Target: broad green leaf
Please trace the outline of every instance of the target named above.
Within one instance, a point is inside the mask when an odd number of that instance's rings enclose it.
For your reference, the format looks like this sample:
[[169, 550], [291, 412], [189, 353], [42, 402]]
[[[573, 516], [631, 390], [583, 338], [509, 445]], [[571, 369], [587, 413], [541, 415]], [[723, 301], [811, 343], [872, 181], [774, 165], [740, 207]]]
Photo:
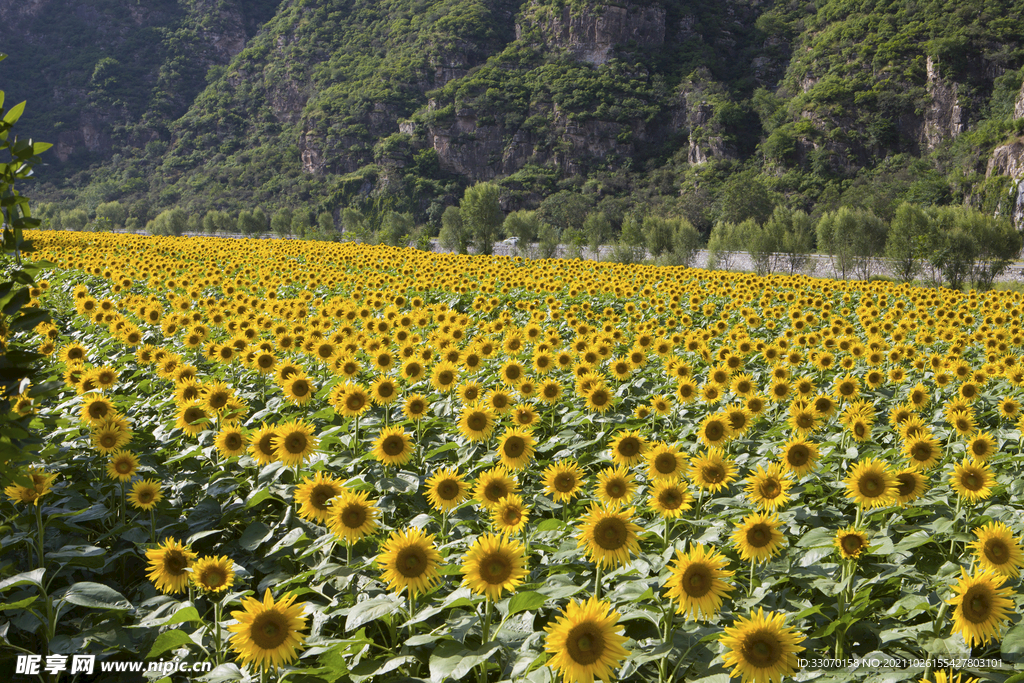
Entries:
[[148, 659], [157, 657], [171, 650], [179, 648], [182, 646], [195, 644], [190, 636], [183, 631], [175, 629], [175, 630], [166, 631], [158, 635], [152, 647], [146, 657]]
[[350, 631], [364, 624], [384, 616], [398, 612], [401, 606], [398, 602], [390, 598], [377, 598], [358, 603], [349, 612], [347, 616], [345, 630]]
[[91, 582], [80, 582], [71, 586], [62, 597], [69, 603], [85, 607], [115, 610], [131, 610], [132, 606], [124, 596], [105, 585]]
[[548, 599], [546, 595], [533, 591], [524, 591], [526, 592], [517, 593], [510, 598], [508, 604], [508, 616], [514, 615], [520, 612], [535, 610], [543, 606]]
[[4, 116], [3, 121], [8, 124], [12, 125], [17, 122], [22, 115], [27, 102], [23, 101], [10, 109]]
[[470, 649], [460, 643], [448, 641], [444, 643], [435, 650], [429, 661], [430, 677], [432, 683], [444, 683], [447, 679], [457, 680], [471, 672], [474, 667], [489, 660], [500, 648], [500, 644], [492, 642], [478, 650]]
[[38, 568], [27, 572], [21, 573], [4, 580], [0, 582], [0, 592], [19, 585], [30, 583], [38, 587], [42, 588], [42, 583], [44, 572], [44, 568]]

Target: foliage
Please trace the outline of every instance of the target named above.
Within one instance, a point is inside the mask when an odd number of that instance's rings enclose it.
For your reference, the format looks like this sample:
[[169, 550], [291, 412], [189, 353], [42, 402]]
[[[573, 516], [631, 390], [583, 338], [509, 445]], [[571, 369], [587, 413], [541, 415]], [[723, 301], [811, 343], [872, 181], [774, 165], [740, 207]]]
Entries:
[[462, 224], [465, 230], [471, 237], [471, 241], [479, 253], [487, 255], [492, 254], [494, 244], [499, 235], [504, 219], [499, 200], [500, 189], [496, 184], [483, 182], [466, 189], [459, 207]]

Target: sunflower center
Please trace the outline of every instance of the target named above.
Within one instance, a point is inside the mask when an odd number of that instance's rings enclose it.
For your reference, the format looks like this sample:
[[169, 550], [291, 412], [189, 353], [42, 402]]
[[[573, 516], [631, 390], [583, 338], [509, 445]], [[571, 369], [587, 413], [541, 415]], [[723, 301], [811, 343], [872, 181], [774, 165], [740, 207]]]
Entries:
[[153, 491], [147, 489], [143, 489], [137, 493], [137, 498], [140, 504], [148, 504], [153, 501], [154, 495]]
[[760, 484], [759, 491], [762, 497], [766, 499], [773, 499], [779, 496], [782, 490], [781, 483], [773, 477], [765, 480]]
[[707, 484], [712, 485], [721, 483], [725, 478], [727, 473], [722, 465], [716, 463], [704, 465], [701, 470], [702, 477]]
[[457, 482], [449, 479], [439, 482], [436, 488], [436, 492], [438, 497], [446, 501], [455, 499], [459, 494], [460, 488]]
[[512, 567], [507, 558], [499, 555], [492, 555], [484, 560], [482, 564], [484, 571], [481, 572], [481, 576], [484, 581], [493, 585], [500, 585], [504, 583], [512, 573]]
[[654, 464], [655, 468], [658, 473], [666, 475], [674, 473], [677, 468], [677, 460], [674, 454], [667, 453], [661, 453], [655, 459]]
[[344, 525], [351, 529], [360, 529], [366, 521], [367, 516], [366, 511], [362, 506], [357, 506], [353, 505], [346, 508], [341, 515], [341, 519]]
[[719, 441], [723, 438], [725, 433], [724, 426], [718, 420], [709, 422], [705, 429], [705, 437], [711, 442], [715, 442]]
[[503, 452], [506, 457], [513, 459], [521, 457], [525, 451], [525, 441], [521, 437], [515, 436], [510, 436], [505, 442], [503, 448]]
[[596, 524], [594, 530], [594, 540], [602, 549], [612, 551], [621, 549], [626, 545], [628, 538], [628, 530], [625, 523], [620, 519], [613, 517], [603, 519]]
[[333, 486], [326, 484], [322, 484], [314, 487], [310, 493], [309, 500], [311, 506], [319, 510], [326, 510], [328, 501], [339, 493]]
[[202, 419], [206, 418], [205, 412], [197, 408], [190, 408], [185, 411], [183, 418], [187, 424], [192, 424]]
[[108, 413], [108, 406], [102, 402], [97, 402], [90, 405], [88, 409], [88, 413], [92, 419], [97, 420], [105, 417]]
[[1009, 559], [1009, 549], [1005, 543], [999, 539], [989, 539], [985, 544], [983, 549], [985, 557], [993, 564], [998, 565], [1006, 563]]
[[977, 440], [971, 444], [971, 448], [972, 452], [975, 456], [981, 457], [985, 457], [988, 453], [988, 445], [985, 441]]
[[211, 408], [218, 409], [223, 407], [227, 403], [228, 395], [224, 392], [213, 392], [208, 399], [208, 403]]
[[409, 410], [412, 415], [417, 415], [424, 412], [425, 408], [425, 404], [419, 400], [415, 400], [409, 403]]
[[226, 436], [224, 440], [224, 444], [228, 450], [236, 450], [241, 447], [242, 443], [241, 436], [236, 433], [231, 433]]
[[976, 472], [968, 471], [961, 477], [961, 482], [964, 488], [971, 491], [977, 491], [983, 489], [983, 479]]
[[522, 519], [522, 515], [520, 510], [514, 506], [510, 506], [503, 511], [502, 517], [505, 524], [509, 526], [514, 526], [519, 524]]
[[351, 394], [347, 396], [345, 401], [346, 407], [349, 411], [357, 411], [362, 409], [365, 404], [365, 400], [361, 395], [355, 394]]
[[576, 484], [576, 477], [570, 473], [560, 473], [554, 478], [553, 485], [556, 490], [562, 493], [568, 493], [574, 491]]
[[913, 446], [911, 450], [911, 458], [917, 462], [926, 462], [932, 458], [932, 452], [930, 446], [924, 443], [918, 443]]
[[662, 491], [659, 495], [658, 501], [662, 508], [666, 510], [675, 510], [682, 506], [683, 501], [683, 497], [679, 491], [673, 487]]
[[446, 386], [452, 383], [454, 379], [453, 374], [449, 371], [443, 371], [437, 375], [438, 383], [442, 385], [442, 386]]
[[392, 435], [386, 438], [381, 445], [382, 450], [387, 456], [394, 457], [401, 455], [405, 449], [405, 445], [404, 441], [401, 437]]
[[180, 576], [184, 571], [188, 564], [186, 556], [178, 550], [170, 550], [165, 553], [163, 561], [163, 568], [166, 573], [176, 576]]
[[886, 485], [883, 477], [876, 473], [870, 472], [861, 477], [858, 483], [858, 488], [862, 496], [866, 498], [875, 498], [884, 495], [886, 489]]
[[487, 418], [485, 414], [481, 412], [472, 412], [467, 419], [467, 424], [470, 429], [475, 432], [481, 432], [485, 430], [487, 425]]
[[395, 568], [404, 576], [408, 578], [417, 578], [423, 574], [427, 566], [427, 558], [422, 548], [416, 546], [412, 546], [401, 549], [398, 554], [395, 561]]
[[115, 432], [108, 431], [101, 434], [99, 438], [99, 443], [105, 448], [110, 448], [114, 447], [117, 443], [117, 436]]
[[566, 639], [566, 648], [571, 659], [579, 666], [585, 666], [593, 664], [602, 658], [605, 648], [605, 638], [597, 624], [588, 622], [584, 622], [575, 626], [569, 633]]
[[749, 545], [754, 548], [762, 548], [767, 546], [771, 543], [772, 537], [772, 530], [767, 524], [759, 523], [752, 526], [746, 533], [746, 540]]
[[513, 380], [517, 379], [521, 376], [521, 372], [519, 367], [515, 366], [510, 366], [505, 370], [505, 375], [508, 379]]
[[607, 404], [609, 398], [606, 392], [600, 391], [595, 391], [591, 396], [591, 401], [594, 405], [599, 407]]
[[484, 492], [487, 499], [493, 502], [497, 502], [508, 495], [509, 491], [503, 482], [497, 481], [499, 482], [492, 482], [487, 485]]
[[963, 595], [961, 606], [963, 617], [968, 621], [975, 624], [983, 623], [990, 619], [993, 615], [991, 595], [987, 588], [979, 585], [971, 588]]
[[291, 454], [299, 454], [305, 452], [308, 445], [308, 440], [304, 434], [296, 432], [288, 435], [284, 440], [284, 445], [287, 452]]
[[916, 479], [912, 474], [904, 473], [897, 476], [897, 489], [900, 496], [908, 496], [912, 494], [916, 487]]
[[216, 570], [211, 570], [206, 573], [201, 582], [208, 587], [213, 588], [220, 587], [225, 582], [225, 577]]
[[853, 433], [858, 437], [862, 437], [866, 435], [867, 431], [867, 425], [860, 421], [854, 423]]
[[778, 663], [782, 656], [781, 645], [776, 637], [771, 633], [763, 631], [757, 631], [746, 638], [741, 647], [743, 658], [754, 667], [760, 669], [765, 669], [773, 667]]
[[681, 585], [682, 589], [689, 597], [696, 598], [702, 597], [710, 591], [712, 587], [712, 576], [708, 567], [701, 564], [691, 564], [685, 571], [682, 578]]
[[253, 620], [250, 630], [250, 635], [255, 645], [262, 650], [274, 650], [281, 646], [288, 637], [289, 631], [282, 615], [277, 610], [270, 610], [257, 615]]
[[116, 471], [120, 474], [128, 474], [132, 472], [133, 466], [131, 462], [127, 460], [121, 460], [116, 463], [115, 467]]
[[307, 395], [309, 392], [309, 386], [306, 382], [302, 381], [295, 381], [292, 386], [292, 393], [296, 396], [301, 397]]
[[256, 443], [260, 451], [265, 454], [271, 454], [273, 450], [272, 442], [274, 434], [270, 433], [265, 435]]
[[617, 447], [617, 450], [620, 456], [627, 458], [636, 456], [640, 450], [640, 445], [639, 440], [634, 437], [626, 437], [620, 441]]
[[796, 424], [799, 429], [811, 429], [814, 425], [814, 416], [807, 412], [800, 412], [796, 418]]
[[620, 480], [609, 481], [606, 487], [606, 492], [610, 498], [620, 498], [624, 496], [626, 492], [626, 488], [625, 483]]
[[849, 555], [853, 555], [859, 553], [863, 546], [863, 542], [860, 536], [855, 534], [848, 534], [842, 538], [840, 543], [844, 552]]

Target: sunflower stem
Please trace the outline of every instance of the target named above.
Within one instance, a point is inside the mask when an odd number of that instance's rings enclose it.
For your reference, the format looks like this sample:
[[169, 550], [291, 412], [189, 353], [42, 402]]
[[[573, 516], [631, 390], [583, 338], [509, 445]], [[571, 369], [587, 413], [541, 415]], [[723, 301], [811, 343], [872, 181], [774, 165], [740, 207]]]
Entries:
[[753, 590], [754, 574], [756, 563], [752, 560], [751, 560], [749, 576], [748, 590], [747, 597], [749, 598], [752, 594]]
[[150, 509], [151, 527], [151, 543], [156, 544], [155, 516], [155, 507]]
[[220, 628], [221, 614], [221, 605], [219, 600], [214, 600], [214, 622], [213, 627], [215, 654], [214, 656], [215, 662], [215, 666], [219, 666], [222, 662], [221, 626]]
[[41, 509], [38, 498], [34, 502], [36, 522], [37, 522], [37, 548], [39, 564], [38, 566], [41, 568], [45, 567], [44, 552], [44, 526]]
[[595, 599], [600, 600], [601, 592], [601, 564], [596, 562], [595, 567], [595, 584], [594, 595]]

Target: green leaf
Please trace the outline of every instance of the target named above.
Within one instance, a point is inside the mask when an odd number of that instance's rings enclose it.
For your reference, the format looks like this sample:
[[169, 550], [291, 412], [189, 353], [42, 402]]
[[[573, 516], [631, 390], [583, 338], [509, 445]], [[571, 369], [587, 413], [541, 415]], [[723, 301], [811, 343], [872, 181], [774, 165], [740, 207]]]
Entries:
[[236, 664], [232, 663], [226, 663], [218, 666], [200, 679], [205, 683], [229, 683], [242, 680], [246, 677]]
[[72, 604], [85, 607], [115, 610], [131, 610], [132, 606], [123, 595], [104, 585], [91, 582], [80, 582], [71, 586], [63, 596], [63, 599]]
[[190, 606], [174, 613], [165, 623], [165, 625], [171, 625], [180, 623], [195, 622], [201, 622], [202, 620], [196, 608]]
[[86, 545], [78, 545], [76, 546], [66, 546], [55, 552], [47, 553], [47, 558], [54, 561], [80, 566], [96, 568], [102, 567], [105, 563], [105, 558], [107, 554], [107, 550], [98, 547]]
[[1024, 652], [1024, 622], [1023, 622], [1010, 629], [1002, 639], [1001, 648], [1001, 652], [1005, 654], [1018, 654]]
[[36, 601], [40, 597], [36, 595], [11, 603], [0, 603], [0, 612], [10, 610], [22, 610]]
[[17, 122], [24, 112], [26, 102], [24, 101], [11, 108], [3, 118], [4, 123], [12, 125]]
[[0, 592], [19, 585], [30, 583], [42, 589], [42, 583], [44, 572], [44, 568], [39, 568], [30, 571], [18, 574], [0, 582]]
[[442, 683], [449, 679], [458, 680], [470, 672], [475, 666], [488, 661], [501, 647], [498, 643], [492, 642], [478, 650], [472, 650], [457, 642], [448, 641], [444, 643], [435, 650], [429, 661], [430, 677], [432, 683]]
[[508, 603], [508, 617], [524, 611], [529, 611], [538, 609], [544, 605], [548, 598], [543, 594], [533, 591], [525, 591], [527, 592], [518, 593], [511, 597]]
[[350, 631], [364, 624], [384, 616], [398, 612], [401, 604], [390, 598], [376, 598], [359, 603], [350, 610], [346, 619], [345, 631]]
[[256, 521], [247, 527], [240, 537], [238, 542], [241, 547], [250, 551], [254, 551], [258, 546], [269, 538], [272, 534], [272, 530], [262, 522]]
[[161, 633], [156, 639], [152, 647], [146, 657], [147, 659], [157, 657], [169, 651], [185, 645], [190, 645], [194, 644], [191, 638], [183, 631], [175, 629]]

